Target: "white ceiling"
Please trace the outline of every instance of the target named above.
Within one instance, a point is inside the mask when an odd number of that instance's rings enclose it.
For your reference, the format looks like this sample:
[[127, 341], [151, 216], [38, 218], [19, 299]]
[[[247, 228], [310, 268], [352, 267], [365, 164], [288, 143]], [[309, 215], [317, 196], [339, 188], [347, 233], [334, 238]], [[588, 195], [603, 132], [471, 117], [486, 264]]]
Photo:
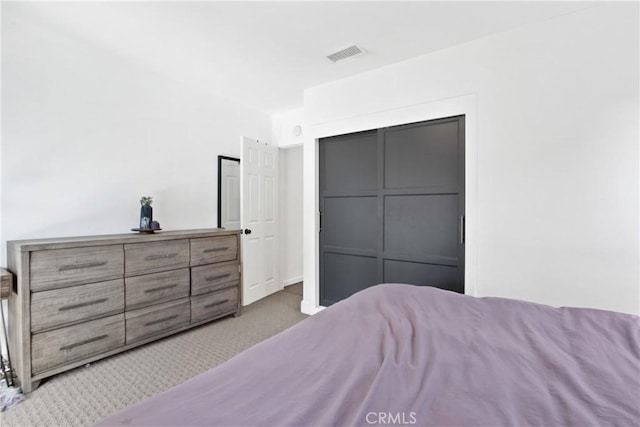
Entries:
[[[23, 12], [98, 44], [162, 75], [217, 95], [273, 114], [302, 106], [304, 89], [482, 37], [590, 7], [595, 3], [577, 2], [500, 1], [496, 2], [395, 2], [199, 2], [175, 1], [171, 2], [84, 2], [4, 3], [2, 13]], [[355, 43], [367, 50], [368, 54], [333, 63], [325, 55]]]

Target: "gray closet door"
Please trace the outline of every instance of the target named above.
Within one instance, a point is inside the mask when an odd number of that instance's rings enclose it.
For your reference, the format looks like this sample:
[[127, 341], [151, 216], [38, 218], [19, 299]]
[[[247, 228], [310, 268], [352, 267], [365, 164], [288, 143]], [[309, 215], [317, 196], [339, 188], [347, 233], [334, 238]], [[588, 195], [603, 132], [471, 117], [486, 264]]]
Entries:
[[320, 304], [327, 306], [343, 299], [362, 289], [381, 283], [404, 283], [433, 286], [464, 293], [464, 116], [454, 117], [328, 138], [320, 139], [320, 200], [321, 220], [320, 243]]

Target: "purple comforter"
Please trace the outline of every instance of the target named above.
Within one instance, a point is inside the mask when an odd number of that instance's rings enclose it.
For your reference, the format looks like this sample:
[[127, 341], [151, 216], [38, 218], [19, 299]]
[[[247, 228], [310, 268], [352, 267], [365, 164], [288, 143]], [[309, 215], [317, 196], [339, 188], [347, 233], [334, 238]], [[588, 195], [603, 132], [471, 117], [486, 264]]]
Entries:
[[448, 426], [636, 426], [640, 424], [640, 317], [594, 309], [559, 308], [500, 298], [475, 298], [428, 287], [388, 284], [369, 288], [311, 317], [185, 383], [135, 405], [103, 421], [100, 426], [353, 426], [386, 425]]

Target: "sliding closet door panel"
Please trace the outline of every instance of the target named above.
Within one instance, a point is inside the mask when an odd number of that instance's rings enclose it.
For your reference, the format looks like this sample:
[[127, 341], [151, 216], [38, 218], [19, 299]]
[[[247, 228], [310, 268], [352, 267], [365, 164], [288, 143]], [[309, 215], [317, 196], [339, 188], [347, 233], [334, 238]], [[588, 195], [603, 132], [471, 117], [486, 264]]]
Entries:
[[321, 214], [320, 255], [320, 297], [322, 305], [327, 306], [339, 301], [364, 288], [379, 283], [377, 264], [379, 248], [379, 225], [377, 213], [378, 201], [377, 194], [379, 185], [378, 148], [377, 132], [374, 131], [323, 139], [320, 145], [320, 208]]
[[400, 261], [390, 260], [384, 260], [384, 283], [407, 283], [425, 286], [432, 286], [457, 292], [465, 291], [458, 281], [457, 266], [451, 266]]
[[385, 131], [385, 189], [407, 188], [445, 187], [457, 189], [459, 176], [458, 171], [458, 152], [457, 148], [458, 126], [457, 122], [428, 125], [410, 125], [406, 127]]
[[384, 183], [383, 256], [383, 281], [433, 286], [464, 293], [464, 251], [462, 223], [464, 214], [464, 117], [450, 118], [400, 126], [382, 130], [384, 143]]
[[322, 190], [331, 194], [359, 194], [363, 190], [376, 191], [378, 183], [376, 133], [358, 134], [325, 139], [322, 145], [323, 153], [324, 167], [321, 171], [322, 179]]
[[376, 252], [378, 222], [376, 215], [371, 215], [377, 208], [377, 197], [344, 197], [326, 198], [324, 205], [323, 214], [324, 218], [322, 226], [323, 228], [325, 249], [337, 251], [342, 250], [361, 250], [369, 252], [375, 256]]
[[458, 204], [457, 195], [441, 194], [433, 195], [417, 195], [389, 196], [385, 197], [384, 224], [385, 257], [397, 257], [425, 259], [425, 258], [442, 259], [457, 264], [458, 240]]
[[377, 262], [376, 257], [368, 257], [331, 253], [326, 253], [324, 258], [325, 276], [325, 288], [321, 298], [321, 305], [327, 306], [346, 298], [360, 290], [380, 283], [376, 268]]

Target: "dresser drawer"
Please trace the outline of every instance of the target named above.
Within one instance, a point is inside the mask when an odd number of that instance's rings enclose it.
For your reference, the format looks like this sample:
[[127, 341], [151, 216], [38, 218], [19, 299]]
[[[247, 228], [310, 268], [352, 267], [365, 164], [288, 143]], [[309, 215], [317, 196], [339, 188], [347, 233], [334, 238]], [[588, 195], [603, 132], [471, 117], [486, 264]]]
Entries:
[[33, 293], [31, 299], [31, 331], [35, 333], [55, 327], [76, 322], [123, 312], [124, 308], [124, 279], [76, 286]]
[[225, 236], [191, 239], [190, 243], [191, 253], [191, 266], [196, 266], [227, 261], [238, 260], [238, 238], [234, 235], [230, 236]]
[[189, 239], [182, 239], [180, 240], [174, 240], [144, 243], [125, 244], [125, 275], [129, 276], [163, 271], [189, 267]]
[[122, 245], [102, 246], [36, 251], [31, 253], [30, 260], [30, 285], [33, 292], [113, 279], [122, 277], [124, 270], [124, 254]]
[[211, 319], [235, 312], [238, 308], [238, 290], [236, 286], [219, 291], [191, 298], [191, 323], [195, 323], [209, 319]]
[[144, 338], [165, 333], [189, 324], [190, 316], [190, 309], [189, 298], [186, 298], [132, 311], [126, 313], [126, 340], [127, 344], [131, 343]]
[[66, 363], [74, 361], [124, 345], [125, 332], [124, 325], [124, 313], [79, 324], [33, 335], [32, 340], [32, 374], [36, 374]]
[[229, 264], [224, 266], [216, 265], [210, 265], [195, 267], [191, 268], [191, 294], [196, 295], [210, 292], [227, 287], [234, 286], [238, 284], [240, 276], [238, 264]]
[[9, 298], [11, 295], [13, 283], [13, 275], [5, 269], [0, 268], [0, 299]]
[[125, 278], [126, 300], [126, 305], [127, 309], [137, 308], [157, 303], [181, 298], [189, 296], [190, 284], [190, 272], [188, 268], [139, 276], [129, 277]]

